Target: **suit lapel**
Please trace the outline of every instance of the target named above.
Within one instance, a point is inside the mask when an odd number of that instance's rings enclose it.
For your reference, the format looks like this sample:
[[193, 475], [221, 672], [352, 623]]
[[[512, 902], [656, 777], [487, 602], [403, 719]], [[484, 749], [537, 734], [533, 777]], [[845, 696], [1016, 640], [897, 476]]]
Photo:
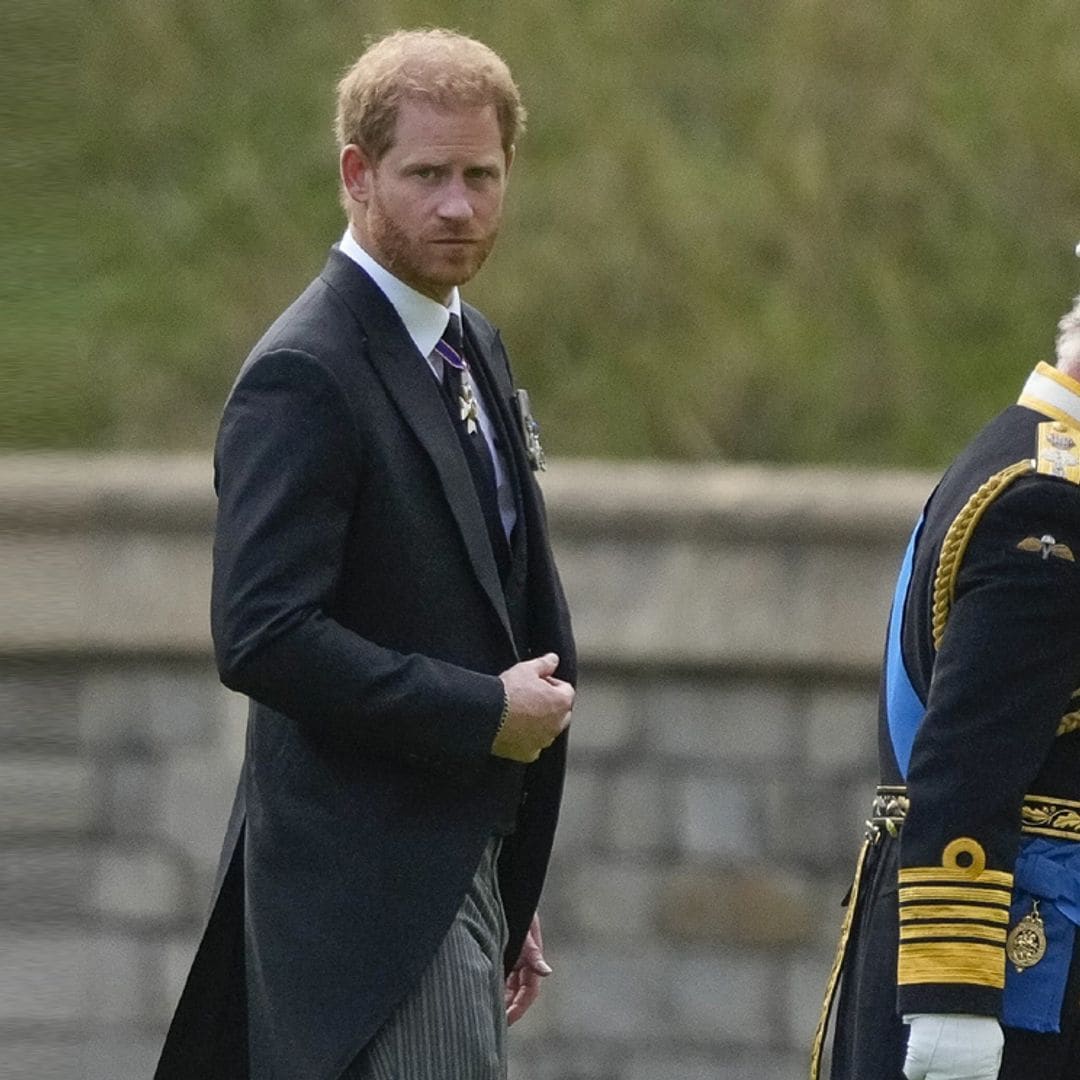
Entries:
[[472, 478], [440, 396], [440, 390], [424, 358], [420, 356], [391, 304], [367, 275], [346, 256], [334, 250], [321, 277], [343, 299], [366, 331], [369, 359], [402, 416], [432, 460], [477, 577], [512, 641], [513, 635], [505, 598]]

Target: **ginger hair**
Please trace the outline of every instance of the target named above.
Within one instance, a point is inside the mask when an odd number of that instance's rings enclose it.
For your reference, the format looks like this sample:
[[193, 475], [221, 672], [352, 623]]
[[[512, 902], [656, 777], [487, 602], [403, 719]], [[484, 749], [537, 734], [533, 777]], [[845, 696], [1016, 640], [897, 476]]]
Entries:
[[393, 145], [399, 104], [404, 100], [426, 102], [441, 107], [493, 105], [497, 115], [503, 149], [508, 155], [524, 131], [526, 115], [518, 89], [505, 62], [493, 50], [479, 41], [449, 30], [437, 28], [405, 31], [399, 30], [371, 43], [338, 83], [335, 131], [339, 150], [350, 144], [358, 145], [376, 164]]

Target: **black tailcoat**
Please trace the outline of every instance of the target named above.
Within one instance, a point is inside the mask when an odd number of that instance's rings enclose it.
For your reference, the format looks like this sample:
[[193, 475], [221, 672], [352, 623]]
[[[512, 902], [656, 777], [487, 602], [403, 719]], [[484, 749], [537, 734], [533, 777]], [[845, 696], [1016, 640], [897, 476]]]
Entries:
[[485, 845], [510, 800], [520, 800], [516, 831], [505, 839], [498, 877], [510, 928], [507, 966], [516, 958], [540, 894], [556, 821], [564, 768], [565, 735], [526, 769], [489, 755], [504, 700], [498, 673], [522, 659], [553, 651], [562, 658], [558, 676], [573, 682], [576, 664], [567, 608], [549, 549], [542, 498], [529, 467], [513, 406], [511, 373], [499, 335], [479, 313], [466, 306], [463, 321], [472, 363], [497, 430], [519, 503], [511, 572], [501, 581], [471, 476], [435, 381], [388, 300], [361, 269], [335, 249], [322, 273], [273, 325], [245, 362], [225, 408], [215, 458], [218, 506], [211, 627], [222, 681], [251, 698], [245, 760], [210, 919], [158, 1067], [158, 1079], [336, 1080], [425, 969], [455, 915]]

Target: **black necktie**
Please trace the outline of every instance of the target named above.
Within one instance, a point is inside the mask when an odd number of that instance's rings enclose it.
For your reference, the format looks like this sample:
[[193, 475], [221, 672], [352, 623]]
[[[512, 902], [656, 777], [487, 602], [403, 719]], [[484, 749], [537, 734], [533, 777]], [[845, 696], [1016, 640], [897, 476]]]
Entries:
[[447, 327], [434, 349], [443, 360], [443, 398], [469, 467], [484, 516], [490, 541], [501, 573], [504, 579], [509, 566], [509, 549], [498, 506], [496, 474], [491, 450], [480, 426], [478, 408], [472, 382], [469, 377], [460, 318], [451, 312]]

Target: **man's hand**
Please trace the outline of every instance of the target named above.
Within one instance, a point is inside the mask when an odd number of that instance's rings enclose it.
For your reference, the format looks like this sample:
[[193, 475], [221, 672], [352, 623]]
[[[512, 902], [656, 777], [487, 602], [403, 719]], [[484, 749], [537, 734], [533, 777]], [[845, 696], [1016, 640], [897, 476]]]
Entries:
[[549, 653], [542, 657], [520, 662], [500, 675], [505, 690], [508, 707], [507, 715], [491, 746], [493, 755], [525, 763], [535, 761], [543, 749], [550, 745], [569, 724], [574, 698], [574, 689], [570, 684], [553, 677], [559, 662], [557, 655]]
[[538, 915], [534, 915], [518, 960], [506, 979], [505, 1000], [508, 1025], [512, 1025], [523, 1016], [539, 995], [541, 979], [552, 973], [552, 968], [544, 961], [541, 930]]
[[960, 1014], [910, 1014], [903, 1018], [910, 1026], [904, 1073], [907, 1080], [997, 1080], [1000, 1065], [1004, 1038], [999, 1022], [991, 1017]]

